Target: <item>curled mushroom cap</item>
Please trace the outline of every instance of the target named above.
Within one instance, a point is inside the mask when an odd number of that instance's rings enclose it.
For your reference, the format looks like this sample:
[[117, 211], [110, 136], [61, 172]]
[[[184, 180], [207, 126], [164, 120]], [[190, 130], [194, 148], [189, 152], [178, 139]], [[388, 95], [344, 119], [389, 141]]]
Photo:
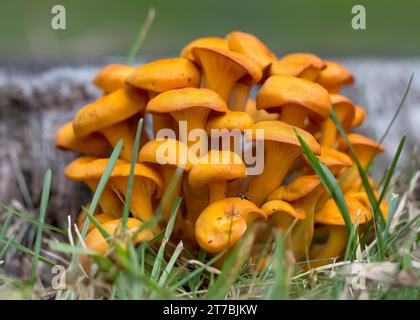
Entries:
[[[355, 117], [356, 110], [355, 106], [351, 100], [344, 96], [337, 94], [331, 94], [330, 97], [332, 107], [336, 115], [344, 130], [348, 131], [351, 127], [353, 121]], [[336, 126], [334, 122], [330, 117], [323, 122], [321, 129], [322, 138], [321, 139], [321, 145], [324, 147], [331, 148], [336, 147], [337, 134], [337, 130]]]
[[201, 79], [199, 71], [192, 62], [184, 58], [172, 58], [168, 59], [161, 59], [144, 65], [139, 67], [130, 75], [126, 78], [126, 82], [131, 85], [138, 88], [154, 92], [163, 92], [169, 90], [190, 87], [199, 87]]
[[[226, 113], [228, 110], [226, 104], [216, 92], [207, 89], [185, 88], [186, 89], [171, 90], [160, 94], [151, 100], [149, 102], [146, 109], [148, 112], [160, 114], [160, 113], [169, 114], [178, 122], [185, 121], [187, 125], [187, 134], [194, 129], [204, 129], [208, 118], [209, 114]], [[180, 141], [188, 141], [187, 137], [180, 137]]]
[[285, 56], [281, 59], [273, 62], [270, 69], [270, 75], [280, 75], [293, 76], [305, 79], [312, 81], [315, 81], [319, 74], [321, 70], [325, 69], [326, 65], [320, 58], [315, 55], [307, 53], [293, 53]]
[[316, 188], [322, 184], [318, 176], [314, 175], [304, 175], [306, 176], [301, 176], [297, 178], [288, 184], [282, 185], [272, 192], [267, 199], [270, 200], [282, 200], [286, 201], [291, 202], [295, 201], [305, 196], [311, 192]]
[[196, 222], [195, 230], [197, 241], [201, 248], [210, 253], [216, 253], [221, 252], [229, 247], [233, 247], [246, 231], [249, 224], [253, 222], [257, 219], [266, 219], [266, 213], [250, 201], [238, 198], [225, 198], [211, 204], [203, 210]]
[[104, 96], [80, 109], [75, 118], [73, 123], [76, 136], [83, 137], [94, 132], [101, 131], [101, 130], [114, 124], [125, 120], [136, 114], [145, 110], [146, 104], [146, 98], [144, 94], [135, 89], [129, 88], [125, 88], [116, 91], [108, 95]]
[[362, 124], [366, 117], [366, 110], [362, 107], [358, 105], [355, 105], [355, 115], [353, 121], [351, 125], [352, 128], [360, 126]]
[[[247, 191], [247, 196], [251, 198], [257, 205], [261, 205], [269, 194], [282, 182], [294, 160], [303, 152], [294, 130], [295, 129], [306, 142], [315, 154], [320, 154], [320, 147], [318, 143], [312, 135], [302, 129], [296, 128], [280, 121], [261, 121], [253, 125], [251, 135], [247, 135], [247, 139], [259, 141], [260, 139], [264, 139], [264, 168], [262, 174], [253, 177]], [[264, 134], [261, 137], [258, 133], [260, 132]]]
[[185, 46], [181, 51], [180, 56], [189, 60], [192, 61], [196, 62], [192, 53], [192, 48], [196, 47], [200, 47], [219, 48], [227, 50], [229, 49], [228, 41], [225, 39], [217, 37], [205, 37], [203, 38], [199, 38], [192, 41]]
[[[343, 226], [345, 225], [343, 218], [333, 198], [329, 198], [324, 204], [315, 214], [315, 222], [321, 224]], [[358, 200], [353, 196], [346, 193], [345, 198], [352, 223], [358, 222], [359, 224], [363, 224], [371, 219], [372, 216], [370, 211]]]
[[[95, 228], [87, 234], [84, 240], [88, 248], [97, 252], [101, 254], [105, 254], [109, 249], [109, 245], [105, 238], [102, 235], [99, 230]], [[143, 241], [150, 240], [153, 238], [153, 234], [149, 230], [145, 229], [140, 232], [135, 236], [136, 231], [141, 227], [142, 223], [141, 221], [133, 218], [127, 218], [127, 234], [134, 238], [132, 240], [135, 245]], [[111, 237], [119, 237], [121, 234], [122, 219], [116, 219], [114, 220], [108, 221], [102, 224], [102, 226], [107, 232]]]
[[230, 50], [244, 54], [252, 59], [259, 64], [262, 70], [266, 69], [277, 58], [264, 43], [254, 35], [248, 33], [237, 31], [229, 33], [226, 37], [227, 41], [228, 41]]
[[331, 61], [324, 61], [327, 67], [321, 71], [316, 81], [325, 88], [331, 93], [339, 93], [342, 86], [351, 84], [355, 81], [352, 75], [345, 67], [338, 63]]
[[[380, 145], [376, 142], [360, 134], [353, 133], [348, 134], [348, 138], [353, 147], [362, 166], [365, 168], [374, 157], [381, 153], [385, 151], [384, 147]], [[341, 148], [344, 150], [348, 149], [348, 146], [345, 142], [341, 143]]]
[[[327, 148], [321, 147], [321, 155], [317, 158], [325, 164], [330, 171], [335, 175], [339, 174], [343, 169], [352, 166], [353, 163], [351, 159], [348, 155], [344, 153], [334, 149]], [[306, 155], [304, 158], [308, 165], [310, 165], [308, 161]]]
[[[135, 217], [141, 220], [146, 221], [153, 217], [152, 201], [152, 197], [161, 197], [163, 189], [163, 182], [161, 176], [152, 168], [144, 164], [135, 164], [134, 173], [135, 180], [133, 184], [131, 201], [130, 206], [131, 211]], [[108, 163], [109, 159], [101, 159], [89, 157], [83, 157], [75, 160], [66, 167], [64, 173], [69, 179], [87, 182], [90, 181], [99, 181]], [[122, 160], [117, 160], [110, 177], [110, 185], [126, 196], [127, 190], [128, 179], [130, 172], [130, 164]]]
[[72, 122], [68, 122], [60, 128], [57, 133], [55, 142], [57, 147], [63, 150], [70, 150], [78, 152], [85, 154], [89, 156], [98, 157], [103, 157], [109, 154], [111, 147], [107, 140], [102, 136], [98, 134], [94, 133], [83, 138], [78, 138], [74, 133], [73, 124]]
[[299, 127], [303, 128], [307, 116], [316, 122], [322, 122], [328, 115], [330, 104], [329, 94], [323, 87], [313, 82], [300, 78], [289, 76], [272, 76], [265, 81], [257, 96], [257, 109], [263, 109], [271, 113], [281, 113], [280, 120]]
[[202, 65], [205, 81], [205, 87], [218, 93], [226, 103], [229, 99], [230, 93], [234, 84], [239, 81], [247, 85], [255, 84], [259, 82], [262, 76], [262, 72], [260, 66], [252, 59], [238, 52], [216, 48], [196, 47], [191, 49], [195, 60]]
[[95, 132], [99, 132], [104, 135], [113, 147], [117, 144], [120, 139], [124, 139], [124, 145], [121, 154], [121, 158], [128, 161], [131, 161], [132, 150], [134, 143], [135, 134], [131, 129], [129, 124], [126, 120], [138, 113], [143, 113], [146, 106], [146, 98], [143, 93], [133, 88], [120, 89], [100, 98], [94, 102], [85, 106], [79, 111], [74, 119], [73, 124], [74, 132], [77, 137], [84, 137]]
[[124, 88], [126, 84], [125, 81], [126, 77], [130, 75], [136, 68], [133, 66], [117, 64], [112, 64], [106, 66], [100, 70], [93, 80], [93, 84], [97, 87], [103, 90], [105, 94], [107, 94], [123, 88]]
[[198, 163], [193, 166], [188, 176], [188, 183], [194, 188], [198, 188], [207, 185], [209, 189], [209, 203], [213, 203], [226, 197], [227, 183], [228, 181], [246, 177], [246, 167], [241, 158], [236, 153], [229, 151], [224, 151], [210, 150], [208, 154], [198, 160]]

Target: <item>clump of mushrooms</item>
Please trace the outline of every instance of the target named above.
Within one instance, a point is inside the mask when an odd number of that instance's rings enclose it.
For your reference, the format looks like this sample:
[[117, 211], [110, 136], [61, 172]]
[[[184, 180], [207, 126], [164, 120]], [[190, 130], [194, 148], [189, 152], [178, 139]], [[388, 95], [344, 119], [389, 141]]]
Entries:
[[[340, 93], [341, 88], [354, 82], [354, 77], [346, 67], [334, 61], [326, 61], [313, 54], [300, 52], [277, 57], [261, 39], [249, 33], [234, 31], [223, 37], [205, 37], [192, 40], [180, 50], [180, 56], [156, 60], [140, 66], [113, 64], [100, 69], [93, 81], [101, 96], [80, 109], [75, 116], [58, 128], [55, 142], [58, 149], [80, 153], [65, 169], [66, 178], [84, 182], [94, 193], [109, 162], [112, 150], [122, 138], [123, 147], [100, 197], [98, 207], [91, 213], [103, 230], [90, 223], [84, 241], [88, 248], [102, 254], [111, 252], [115, 243], [126, 244], [128, 234], [134, 245], [150, 240], [170, 223], [174, 201], [180, 196], [182, 200], [169, 241], [181, 241], [195, 254], [201, 249], [211, 256], [228, 250], [237, 245], [248, 229], [256, 233], [251, 251], [254, 258], [262, 255], [263, 241], [274, 247], [274, 238], [284, 234], [289, 263], [313, 259], [305, 264], [313, 268], [341, 257], [348, 239], [347, 230], [337, 206], [313, 168], [296, 134], [304, 140], [311, 151], [339, 182], [353, 223], [361, 224], [371, 221], [373, 209], [363, 188], [354, 156], [329, 113], [334, 111], [350, 142], [363, 169], [368, 171], [370, 161], [385, 149], [372, 140], [353, 131], [367, 118], [365, 109]], [[259, 153], [263, 162], [262, 170], [254, 176], [244, 156], [245, 150]], [[140, 119], [145, 119], [139, 150], [134, 150], [137, 125]], [[79, 229], [85, 229], [87, 204], [77, 219]], [[128, 220], [123, 218], [125, 197], [131, 193]], [[380, 208], [385, 220], [387, 216], [387, 202], [382, 200]], [[206, 135], [198, 149], [196, 130]], [[158, 207], [164, 210], [158, 223], [148, 223], [157, 217]], [[374, 180], [369, 178], [375, 197], [380, 198]], [[81, 256], [85, 268], [93, 261]], [[101, 230], [107, 231], [113, 239], [104, 239]], [[162, 155], [172, 153], [165, 163], [161, 161]], [[229, 147], [220, 144], [226, 136]], [[126, 224], [125, 238], [122, 233], [123, 220]], [[129, 191], [130, 171], [134, 177]], [[134, 154], [134, 168], [129, 164]], [[213, 136], [213, 130], [220, 134]]]

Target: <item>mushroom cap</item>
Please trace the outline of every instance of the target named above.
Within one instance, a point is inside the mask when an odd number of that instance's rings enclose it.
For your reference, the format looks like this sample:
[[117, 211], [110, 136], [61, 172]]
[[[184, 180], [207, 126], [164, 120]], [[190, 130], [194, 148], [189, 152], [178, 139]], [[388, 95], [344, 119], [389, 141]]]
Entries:
[[271, 76], [265, 81], [257, 95], [257, 109], [263, 109], [269, 112], [279, 113], [284, 105], [292, 104], [300, 106], [306, 109], [310, 118], [319, 123], [329, 116], [330, 102], [329, 94], [326, 89], [319, 85], [308, 80], [290, 76]]
[[92, 83], [97, 87], [101, 89], [106, 93], [110, 93], [120, 89], [124, 88], [126, 84], [125, 80], [127, 76], [129, 76], [136, 68], [133, 66], [118, 64], [112, 64], [106, 66], [99, 71], [95, 77]]
[[202, 107], [211, 109], [213, 112], [226, 113], [228, 110], [227, 106], [223, 99], [215, 92], [211, 90], [202, 88], [199, 89], [195, 88], [186, 88], [182, 89], [177, 89], [164, 92], [151, 99], [147, 105], [146, 111], [152, 113], [168, 113], [188, 109], [194, 107]]
[[[325, 224], [330, 225], [346, 225], [337, 206], [333, 198], [329, 198], [325, 203], [315, 214], [315, 223]], [[371, 219], [371, 212], [359, 201], [353, 197], [345, 194], [345, 200], [347, 204], [352, 223], [359, 222], [359, 224], [363, 224]]]
[[185, 46], [181, 51], [180, 56], [189, 60], [192, 61], [196, 62], [192, 53], [192, 48], [197, 47], [202, 47], [219, 48], [227, 50], [229, 50], [228, 40], [218, 37], [205, 37], [203, 38], [199, 38], [192, 41]]
[[289, 203], [283, 200], [270, 200], [265, 203], [261, 208], [266, 213], [267, 217], [268, 218], [272, 217], [276, 214], [287, 214], [299, 220], [301, 220], [305, 219], [305, 214], [303, 210], [295, 210], [293, 206]]
[[257, 110], [255, 100], [251, 98], [250, 97], [247, 101], [245, 111], [248, 115], [250, 115], [254, 122], [260, 121], [271, 120], [275, 120], [278, 118], [278, 114], [273, 113], [269, 113], [264, 110]]
[[282, 200], [292, 202], [304, 197], [321, 185], [321, 181], [317, 175], [303, 175], [305, 176], [300, 176], [295, 179], [291, 182], [287, 184], [282, 185], [272, 192], [267, 199], [270, 200]]
[[[167, 165], [177, 166], [183, 166], [186, 171], [190, 171], [192, 159], [195, 159], [195, 155], [189, 150], [187, 145], [182, 142], [178, 140], [172, 139], [165, 139], [163, 140], [152, 140], [146, 143], [141, 149], [139, 153], [139, 161], [149, 163], [156, 164], [160, 165], [160, 161], [157, 158], [159, 148], [164, 147], [168, 150], [176, 150], [176, 157], [167, 157], [168, 162]], [[186, 163], [183, 163], [183, 158], [179, 155], [187, 155]]]
[[352, 101], [348, 98], [342, 95], [338, 94], [330, 94], [330, 96], [331, 104], [337, 114], [338, 111], [342, 112], [341, 113], [341, 123], [343, 127], [345, 130], [349, 130], [355, 117], [356, 109], [356, 108]]
[[[109, 161], [109, 159], [88, 157], [80, 157], [69, 164], [64, 171], [65, 176], [71, 180], [82, 181], [93, 179], [100, 179], [102, 176]], [[157, 186], [157, 195], [161, 195], [163, 188], [163, 181], [159, 173], [149, 166], [145, 164], [135, 163], [134, 176], [146, 178], [154, 182]], [[110, 178], [119, 177], [129, 177], [131, 164], [118, 159], [111, 174]]]
[[286, 55], [281, 59], [273, 62], [270, 69], [270, 75], [285, 75], [298, 77], [302, 75], [307, 70], [311, 68], [316, 70], [318, 73], [326, 67], [325, 63], [317, 56], [313, 54], [305, 53], [294, 53]]
[[[109, 213], [97, 213], [99, 214], [94, 214], [95, 219], [101, 224], [102, 224], [108, 221], [115, 220], [115, 216]], [[84, 211], [82, 211], [78, 218], [78, 223], [77, 223], [79, 230], [82, 230], [87, 217]], [[88, 233], [94, 229], [95, 227], [96, 226], [92, 223], [90, 223], [87, 231]]]
[[228, 34], [226, 38], [228, 42], [230, 50], [241, 53], [253, 59], [263, 70], [270, 66], [273, 61], [276, 60], [276, 56], [270, 50], [261, 40], [254, 35], [248, 33], [237, 31], [235, 31]]
[[[353, 162], [351, 158], [346, 154], [337, 150], [329, 148], [321, 147], [321, 155], [317, 157], [321, 161], [327, 166], [330, 170], [335, 171], [339, 170], [343, 168], [352, 166]], [[308, 160], [307, 159], [305, 155], [305, 161], [309, 164]]]
[[199, 216], [196, 222], [195, 229], [196, 237], [197, 241], [201, 248], [210, 253], [217, 253], [222, 251], [228, 247], [233, 247], [235, 244], [245, 233], [249, 223], [251, 223], [257, 219], [266, 219], [266, 213], [260, 209], [252, 202], [245, 199], [235, 198], [227, 198], [214, 202], [204, 209]]
[[157, 60], [139, 67], [125, 79], [127, 83], [135, 87], [145, 90], [156, 92], [161, 92], [169, 90], [190, 87], [199, 87], [201, 82], [201, 76], [199, 71], [195, 65], [190, 61], [184, 58], [170, 58], [168, 59], [163, 59]]
[[366, 117], [366, 110], [362, 107], [358, 105], [355, 105], [355, 115], [353, 121], [351, 125], [352, 128], [356, 127], [362, 124]]
[[291, 126], [284, 122], [276, 120], [271, 121], [260, 121], [254, 124], [251, 129], [251, 135], [246, 135], [246, 140], [254, 140], [259, 139], [257, 134], [257, 130], [264, 130], [264, 140], [282, 143], [292, 145], [301, 148], [300, 143], [294, 131], [294, 128], [308, 145], [314, 154], [319, 155], [321, 152], [321, 148], [319, 144], [316, 140], [311, 134], [304, 130], [297, 127]]
[[[109, 246], [106, 240], [97, 228], [95, 228], [87, 234], [84, 240], [88, 248], [102, 254], [105, 254], [109, 248]], [[122, 219], [117, 219], [109, 221], [102, 224], [102, 227], [107, 231], [110, 236], [116, 236], [118, 237], [121, 233]], [[141, 221], [134, 218], [127, 218], [127, 233], [133, 236], [143, 223]], [[136, 237], [132, 239], [133, 243], [136, 244], [146, 240], [150, 240], [153, 238], [153, 234], [149, 229], [144, 229], [136, 235]]]
[[251, 117], [247, 113], [239, 111], [232, 111], [220, 116], [215, 116], [208, 120], [206, 127], [206, 130], [210, 135], [211, 129], [217, 129], [221, 130], [224, 129], [231, 130], [238, 129], [242, 131], [249, 128], [253, 125], [253, 121]]
[[226, 151], [210, 150], [206, 155], [199, 159], [197, 163], [192, 167], [188, 175], [188, 183], [194, 188], [198, 188], [211, 182], [216, 181], [227, 181], [246, 177], [246, 167], [239, 155], [230, 151]]
[[[365, 191], [348, 191], [346, 194], [347, 196], [352, 197], [356, 199], [362, 203], [366, 208], [370, 208], [371, 206], [369, 199]], [[387, 219], [388, 209], [388, 205], [387, 203], [384, 199], [381, 201], [380, 208], [383, 216], [385, 220]], [[375, 198], [379, 201], [380, 195], [376, 190], [373, 190]]]
[[81, 139], [75, 136], [73, 126], [73, 122], [68, 122], [59, 129], [56, 135], [55, 143], [57, 148], [64, 150], [70, 150], [80, 152], [90, 156], [96, 157], [100, 157], [105, 156], [111, 151], [111, 146], [105, 138], [99, 134], [94, 133], [85, 137]]
[[332, 87], [335, 87], [354, 83], [354, 79], [351, 73], [345, 67], [340, 64], [336, 62], [330, 61], [324, 61], [327, 67], [321, 71], [317, 80], [319, 84], [328, 89]]
[[144, 112], [146, 105], [146, 96], [141, 92], [133, 88], [123, 88], [111, 93], [96, 100], [96, 101], [85, 106], [79, 110], [73, 122], [74, 132], [78, 137], [82, 137], [105, 128], [116, 123], [123, 121], [140, 112]]
[[193, 47], [192, 52], [194, 58], [198, 63], [202, 64], [201, 60], [211, 56], [219, 59], [226, 64], [227, 72], [229, 69], [229, 64], [234, 64], [240, 67], [242, 71], [243, 76], [238, 80], [241, 82], [250, 85], [256, 84], [261, 80], [262, 76], [262, 72], [261, 68], [254, 60], [243, 54], [234, 51], [217, 48], [199, 47]]
[[[377, 149], [377, 153], [381, 153], [385, 151], [385, 148], [379, 144], [375, 141], [363, 135], [356, 133], [351, 133], [347, 135], [347, 136], [351, 144], [355, 147], [361, 146], [370, 148], [371, 150]], [[343, 138], [341, 138], [340, 145], [341, 149], [346, 151], [348, 147], [347, 143], [345, 143]]]

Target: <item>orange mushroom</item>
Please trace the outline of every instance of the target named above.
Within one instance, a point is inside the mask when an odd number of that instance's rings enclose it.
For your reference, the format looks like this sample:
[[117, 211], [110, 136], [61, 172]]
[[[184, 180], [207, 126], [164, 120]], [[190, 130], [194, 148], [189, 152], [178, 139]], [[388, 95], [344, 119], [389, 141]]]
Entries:
[[210, 150], [207, 155], [199, 159], [197, 163], [193, 165], [189, 173], [188, 178], [189, 184], [194, 188], [198, 188], [207, 185], [209, 189], [209, 204], [222, 199], [226, 197], [227, 185], [227, 181], [234, 180], [246, 177], [246, 167], [241, 158], [236, 153], [229, 151]]
[[314, 223], [315, 209], [318, 202], [325, 190], [318, 176], [314, 175], [305, 175], [296, 178], [291, 182], [276, 189], [269, 195], [267, 204], [274, 200], [278, 200], [287, 201], [297, 213], [295, 217], [299, 214], [300, 220], [293, 230], [292, 242], [294, 255], [296, 259], [301, 259], [308, 256], [309, 250], [312, 240], [314, 229]]
[[217, 114], [222, 114], [228, 111], [226, 104], [216, 92], [207, 89], [187, 88], [184, 89], [172, 90], [164, 92], [149, 101], [145, 110], [153, 114], [170, 114], [178, 123], [182, 121], [186, 122], [187, 126], [186, 135], [185, 137], [181, 131], [179, 139], [183, 142], [186, 142], [189, 147], [196, 142], [188, 140], [188, 134], [194, 129], [204, 129], [206, 126], [208, 116], [212, 113]]
[[[314, 137], [302, 129], [296, 128], [280, 121], [262, 121], [255, 124], [252, 128], [252, 132], [251, 137], [246, 138], [255, 141], [255, 140], [264, 139], [264, 170], [262, 174], [253, 177], [246, 193], [252, 200], [255, 203], [260, 206], [271, 192], [280, 185], [287, 173], [292, 162], [303, 152], [294, 130], [295, 129], [308, 145], [315, 154], [320, 154], [320, 147]], [[264, 134], [262, 138], [258, 134], [258, 130], [262, 130]]]
[[191, 49], [195, 60], [202, 66], [205, 80], [205, 87], [214, 91], [217, 92], [226, 103], [229, 101], [230, 94], [235, 83], [239, 81], [248, 86], [258, 83], [262, 76], [262, 72], [260, 66], [252, 59], [238, 52], [216, 48], [196, 47]]
[[[327, 241], [317, 253], [312, 257], [315, 261], [310, 263], [312, 267], [318, 267], [329, 263], [334, 258], [339, 257], [346, 247], [348, 238], [348, 234], [345, 227], [345, 223], [337, 206], [331, 197], [323, 206], [322, 208], [315, 213], [315, 223], [327, 225], [329, 234]], [[345, 194], [345, 198], [352, 223], [364, 224], [371, 219], [371, 213], [361, 202], [354, 198]]]
[[57, 133], [55, 143], [57, 148], [64, 150], [69, 150], [79, 152], [89, 156], [98, 157], [104, 157], [108, 155], [111, 150], [111, 146], [105, 138], [99, 134], [95, 133], [88, 135], [83, 138], [78, 138], [74, 133], [73, 124], [72, 122], [68, 122], [60, 128]]
[[87, 136], [95, 132], [99, 132], [104, 135], [109, 142], [114, 147], [121, 138], [125, 141], [121, 154], [121, 158], [127, 161], [131, 160], [133, 147], [136, 133], [132, 131], [126, 120], [138, 113], [144, 112], [146, 105], [146, 97], [139, 91], [132, 88], [123, 88], [100, 98], [94, 102], [85, 106], [79, 111], [74, 119], [73, 124], [74, 132], [77, 137], [82, 138]]
[[[140, 89], [148, 91], [150, 99], [162, 92], [170, 90], [191, 87], [199, 87], [201, 82], [201, 77], [200, 72], [192, 62], [184, 58], [170, 58], [168, 59], [160, 59], [136, 68], [134, 72], [126, 78], [126, 82], [130, 85]], [[171, 117], [164, 114], [158, 113], [153, 115], [153, 130], [156, 136], [158, 131], [165, 128], [169, 128], [173, 129], [173, 121]]]
[[266, 220], [266, 213], [250, 201], [234, 197], [236, 198], [227, 198], [214, 202], [204, 209], [198, 218], [195, 227], [196, 238], [198, 243], [202, 249], [209, 253], [219, 253], [230, 247], [233, 247], [245, 233], [249, 225], [253, 223], [257, 220]]
[[[331, 94], [330, 97], [332, 107], [340, 123], [345, 131], [349, 131], [352, 126], [353, 121], [355, 117], [356, 109], [355, 105], [353, 104], [351, 100], [341, 95], [335, 94]], [[330, 148], [336, 147], [337, 137], [337, 129], [335, 123], [329, 116], [323, 123], [321, 127], [321, 144], [323, 147]]]
[[276, 75], [293, 76], [309, 80], [314, 81], [318, 78], [319, 74], [322, 70], [326, 68], [325, 64], [320, 58], [315, 55], [307, 53], [293, 53], [285, 56], [281, 59], [273, 62], [270, 69], [270, 75]]
[[[135, 178], [133, 183], [130, 210], [136, 218], [145, 221], [150, 220], [154, 215], [152, 204], [152, 197], [160, 198], [162, 194], [163, 184], [162, 178], [154, 169], [144, 164], [135, 164], [134, 175]], [[70, 180], [83, 181], [89, 185], [91, 183], [96, 186], [104, 171], [108, 163], [109, 159], [102, 159], [87, 157], [83, 157], [75, 160], [66, 167], [65, 174]], [[109, 186], [106, 187], [107, 193], [103, 193], [101, 199], [101, 208], [103, 201], [115, 201], [116, 194], [112, 191], [115, 189], [120, 192], [125, 196], [127, 192], [128, 179], [130, 172], [130, 164], [122, 160], [118, 160], [111, 174], [109, 182]], [[103, 210], [114, 215], [115, 212]]]
[[325, 88], [331, 93], [338, 94], [342, 86], [349, 85], [354, 82], [354, 78], [350, 72], [346, 68], [340, 64], [332, 61], [324, 61], [327, 67], [321, 71], [316, 81]]
[[[230, 50], [243, 54], [254, 60], [260, 67], [263, 74], [266, 74], [268, 69], [273, 61], [275, 61], [276, 57], [264, 43], [254, 35], [248, 33], [237, 31], [229, 33], [226, 37], [227, 41], [228, 41]], [[234, 85], [229, 100], [229, 108], [234, 111], [244, 111], [245, 109], [251, 86], [249, 83], [239, 82]]]
[[198, 63], [200, 62], [196, 61], [192, 53], [192, 48], [197, 47], [220, 48], [220, 49], [229, 50], [229, 45], [227, 40], [222, 38], [216, 37], [205, 37], [203, 38], [199, 38], [192, 41], [185, 46], [181, 51], [180, 56], [194, 62]]
[[125, 80], [127, 76], [131, 74], [135, 70], [134, 66], [125, 65], [117, 64], [112, 64], [106, 66], [99, 71], [93, 80], [93, 84], [97, 87], [103, 90], [104, 94], [108, 94], [123, 88], [125, 88], [126, 84]]
[[249, 98], [246, 105], [245, 112], [251, 117], [254, 122], [272, 120], [277, 120], [278, 118], [278, 114], [274, 113], [269, 113], [262, 109], [258, 110], [256, 106], [256, 101], [253, 99]]
[[303, 128], [308, 117], [312, 120], [319, 123], [328, 117], [330, 105], [329, 93], [321, 86], [313, 82], [303, 79], [290, 76], [272, 76], [265, 81], [257, 96], [257, 109], [263, 109], [270, 113], [280, 113], [280, 120], [292, 125]]
[[352, 128], [360, 126], [362, 124], [366, 117], [366, 110], [362, 107], [358, 105], [355, 105], [355, 116], [351, 125]]
[[[94, 228], [87, 234], [84, 240], [85, 243], [88, 248], [99, 253], [103, 255], [107, 253], [110, 248], [108, 242], [97, 228]], [[150, 240], [153, 238], [153, 234], [149, 229], [145, 229], [137, 233], [138, 229], [141, 227], [142, 223], [141, 221], [133, 218], [127, 218], [127, 226], [126, 233], [132, 237], [133, 244], [137, 244], [144, 241]], [[121, 235], [122, 219], [117, 219], [103, 222], [101, 225], [114, 240], [121, 242], [122, 239], [120, 239]]]

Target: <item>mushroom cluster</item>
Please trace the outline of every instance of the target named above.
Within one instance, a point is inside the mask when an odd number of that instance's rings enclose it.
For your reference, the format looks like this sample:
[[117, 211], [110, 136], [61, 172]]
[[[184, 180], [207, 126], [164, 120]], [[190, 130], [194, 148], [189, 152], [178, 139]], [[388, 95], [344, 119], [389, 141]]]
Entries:
[[[64, 172], [67, 178], [85, 183], [94, 192], [108, 163], [110, 152], [120, 139], [125, 143], [100, 199], [95, 217], [114, 237], [119, 235], [138, 121], [146, 116], [141, 136], [140, 147], [135, 168], [127, 229], [134, 235], [133, 244], [149, 240], [168, 223], [174, 198], [183, 197], [182, 206], [176, 217], [172, 237], [183, 242], [192, 252], [202, 249], [210, 255], [219, 254], [236, 245], [251, 225], [256, 226], [253, 260], [271, 252], [260, 248], [273, 242], [278, 232], [286, 236], [285, 245], [291, 261], [314, 260], [313, 266], [320, 266], [343, 254], [348, 237], [344, 221], [335, 203], [326, 190], [304, 154], [296, 133], [300, 135], [312, 151], [337, 179], [344, 193], [352, 221], [363, 225], [372, 219], [372, 211], [352, 156], [329, 114], [332, 107], [347, 135], [362, 166], [367, 169], [372, 159], [385, 149], [369, 138], [350, 131], [365, 120], [366, 110], [339, 93], [341, 88], [354, 82], [353, 76], [344, 66], [332, 61], [325, 61], [313, 54], [295, 53], [278, 58], [265, 44], [252, 34], [235, 31], [223, 38], [211, 37], [196, 39], [182, 49], [179, 57], [157, 60], [140, 66], [110, 65], [100, 70], [92, 83], [103, 91], [103, 96], [79, 110], [75, 117], [58, 131], [55, 142], [58, 148], [77, 152], [83, 155], [68, 165]], [[208, 142], [206, 154], [198, 156], [188, 136], [195, 129], [203, 129], [213, 141], [212, 130], [237, 131], [240, 142], [250, 144], [252, 149], [258, 142], [263, 144], [263, 168], [259, 175], [248, 175], [248, 166], [236, 148], [216, 148]], [[105, 254], [110, 247], [95, 226], [90, 226], [85, 241], [89, 248]], [[146, 228], [139, 234], [134, 230], [153, 218], [162, 195], [167, 193], [167, 200], [163, 205], [163, 216], [157, 227]], [[173, 157], [165, 163], [159, 161], [158, 153], [163, 144], [188, 160]], [[160, 138], [161, 129], [173, 130], [175, 136]], [[183, 176], [172, 186], [177, 168], [183, 168]], [[86, 218], [85, 214], [80, 213], [79, 226]], [[181, 123], [187, 123], [187, 130], [181, 130]], [[380, 209], [386, 215], [386, 202]], [[376, 183], [370, 177], [373, 188]]]

